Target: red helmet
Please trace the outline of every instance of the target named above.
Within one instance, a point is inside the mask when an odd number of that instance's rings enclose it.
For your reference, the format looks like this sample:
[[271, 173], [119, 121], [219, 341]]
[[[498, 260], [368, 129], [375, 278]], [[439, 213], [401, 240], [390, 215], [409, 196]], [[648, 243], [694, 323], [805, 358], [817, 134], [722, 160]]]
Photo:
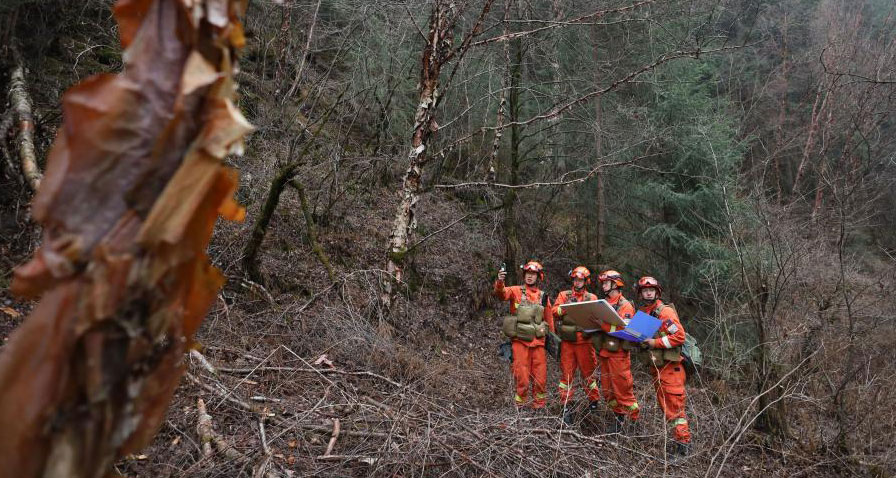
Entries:
[[530, 261], [525, 264], [519, 267], [525, 272], [536, 272], [539, 276], [540, 280], [544, 280], [544, 269], [541, 263], [534, 261]]
[[638, 294], [640, 294], [641, 289], [651, 287], [656, 288], [658, 292], [657, 296], [661, 296], [663, 290], [657, 279], [651, 276], [644, 276], [639, 279], [637, 284], [635, 285], [635, 289]]
[[622, 275], [618, 271], [612, 270], [607, 270], [600, 273], [598, 277], [598, 282], [611, 281], [614, 283], [616, 287], [621, 288], [625, 285], [622, 279]]
[[580, 278], [585, 280], [585, 284], [591, 284], [591, 278], [590, 280], [591, 273], [587, 268], [583, 266], [578, 266], [569, 272], [570, 279]]

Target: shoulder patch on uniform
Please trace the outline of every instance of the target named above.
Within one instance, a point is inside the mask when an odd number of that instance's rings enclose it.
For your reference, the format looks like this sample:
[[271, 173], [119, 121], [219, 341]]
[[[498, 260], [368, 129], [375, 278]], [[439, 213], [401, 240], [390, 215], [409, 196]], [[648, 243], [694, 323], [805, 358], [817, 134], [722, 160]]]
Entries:
[[664, 322], [666, 329], [669, 333], [674, 334], [678, 332], [679, 328], [675, 323], [674, 321], [670, 319], [666, 319]]

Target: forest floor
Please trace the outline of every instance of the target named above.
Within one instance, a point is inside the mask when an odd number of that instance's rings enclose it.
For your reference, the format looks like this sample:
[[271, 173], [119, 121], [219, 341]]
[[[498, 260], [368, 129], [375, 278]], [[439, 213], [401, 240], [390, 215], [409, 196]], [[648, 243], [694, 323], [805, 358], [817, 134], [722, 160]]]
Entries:
[[[400, 301], [391, 324], [377, 308], [378, 272], [360, 265], [374, 262], [384, 237], [383, 203], [361, 200], [341, 230], [328, 231], [326, 247], [342, 270], [337, 283], [330, 285], [290, 217], [280, 217], [267, 240], [264, 270], [280, 280], [270, 289], [243, 281], [233, 272], [198, 334], [196, 351], [187, 360], [188, 372], [151, 447], [115, 465], [121, 475], [146, 477], [237, 476], [263, 467], [290, 476], [613, 476], [829, 476], [842, 466], [800, 448], [799, 441], [773, 442], [749, 429], [750, 415], [741, 415], [751, 397], [738, 385], [702, 377], [691, 377], [687, 386], [688, 416], [694, 436], [693, 455], [684, 464], [672, 465], [664, 451], [670, 437], [645, 369], [635, 364], [636, 391], [643, 416], [638, 427], [621, 436], [603, 433], [613, 416], [606, 407], [587, 415], [580, 387], [572, 407], [577, 423], [565, 427], [556, 397], [559, 364], [549, 358], [548, 388], [551, 396], [548, 411], [516, 410], [511, 400], [513, 393], [509, 364], [498, 356], [500, 306], [496, 302], [471, 312], [470, 297], [490, 291], [491, 279], [470, 269], [486, 270], [488, 265], [463, 260], [466, 244], [480, 244], [485, 252], [499, 247], [484, 221], [460, 225], [450, 237], [418, 255], [416, 288]], [[204, 400], [215, 430], [237, 453], [205, 456], [198, 433], [198, 399]], [[231, 243], [248, 225], [230, 225], [220, 227], [211, 248], [216, 263], [232, 265], [237, 248]], [[8, 282], [10, 265], [25, 259], [36, 237], [27, 232], [4, 236], [5, 260], [1, 276]], [[0, 294], [5, 313], [0, 330], [5, 340], [31, 306], [8, 295], [5, 289]], [[438, 199], [444, 218], [423, 218], [435, 225], [461, 213], [462, 204], [447, 197]], [[353, 245], [340, 252], [333, 242]], [[4, 218], [17, 217], [4, 205]]]

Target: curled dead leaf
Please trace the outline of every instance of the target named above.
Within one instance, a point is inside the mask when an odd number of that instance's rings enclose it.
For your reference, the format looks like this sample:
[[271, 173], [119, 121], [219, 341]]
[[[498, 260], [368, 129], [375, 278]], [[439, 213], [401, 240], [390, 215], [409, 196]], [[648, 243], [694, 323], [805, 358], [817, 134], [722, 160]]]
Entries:
[[21, 316], [21, 313], [10, 307], [2, 306], [1, 308], [0, 306], [0, 311], [1, 311], [12, 318], [17, 318]]

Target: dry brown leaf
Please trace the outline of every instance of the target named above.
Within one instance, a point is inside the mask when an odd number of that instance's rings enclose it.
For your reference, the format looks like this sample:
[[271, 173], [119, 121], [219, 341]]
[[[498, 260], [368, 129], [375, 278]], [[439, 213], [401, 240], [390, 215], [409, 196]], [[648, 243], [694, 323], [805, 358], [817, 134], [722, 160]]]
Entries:
[[1, 308], [0, 306], [0, 311], [13, 318], [17, 318], [21, 316], [21, 313], [12, 308], [4, 306], [2, 306]]
[[334, 366], [333, 362], [328, 358], [327, 354], [324, 354], [320, 356], [313, 362], [313, 365], [319, 365], [323, 364], [330, 368], [333, 368]]

